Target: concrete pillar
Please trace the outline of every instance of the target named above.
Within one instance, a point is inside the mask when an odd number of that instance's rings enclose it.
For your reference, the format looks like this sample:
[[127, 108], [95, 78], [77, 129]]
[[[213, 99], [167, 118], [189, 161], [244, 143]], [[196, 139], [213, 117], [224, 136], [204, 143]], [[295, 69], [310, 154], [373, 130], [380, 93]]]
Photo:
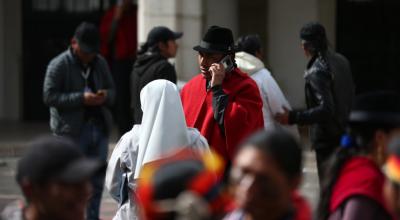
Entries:
[[238, 36], [238, 12], [237, 14], [238, 8], [238, 0], [207, 0], [204, 7], [205, 9], [205, 13], [204, 32], [210, 25], [216, 25], [226, 27], [231, 29], [234, 35], [235, 40]]
[[294, 107], [305, 107], [304, 86], [303, 74], [307, 61], [300, 46], [299, 33], [300, 29], [306, 22], [313, 21], [318, 21], [324, 25], [326, 29], [328, 39], [332, 47], [335, 48], [336, 42], [336, 0], [306, 0], [302, 1], [284, 0], [270, 0], [268, 7], [268, 41], [267, 61], [270, 65], [269, 67], [283, 90], [286, 94], [289, 101]]
[[[3, 113], [0, 117], [10, 120], [20, 120], [22, 113], [22, 85], [21, 81], [22, 71], [22, 0], [2, 0], [3, 12], [0, 16], [3, 16], [3, 21], [0, 25], [0, 30], [4, 30], [0, 33], [3, 37], [3, 48], [0, 52], [1, 54], [3, 51], [3, 66], [2, 81], [4, 84], [3, 90], [4, 94], [0, 94], [3, 98], [3, 106], [2, 104]], [[2, 66], [0, 62], [0, 71]], [[1, 36], [0, 38], [0, 45], [1, 43]]]
[[287, 97], [289, 102], [295, 107], [305, 107], [304, 88], [304, 81], [303, 77], [304, 71], [307, 61], [304, 57], [299, 38], [299, 31], [303, 24], [310, 21], [314, 21], [318, 20], [318, 7], [317, 0], [305, 0], [301, 1], [285, 0], [270, 0], [268, 7], [268, 22], [267, 26], [268, 30], [267, 38], [269, 39], [268, 44], [267, 58], [270, 65], [269, 68], [273, 74]]
[[336, 19], [337, 15], [336, 10], [337, 4], [337, 0], [319, 0], [318, 3], [318, 19], [321, 24], [325, 26], [327, 37], [330, 45], [334, 50], [336, 47]]
[[138, 36], [139, 44], [146, 41], [147, 34], [152, 27], [161, 25], [166, 26], [176, 31], [183, 31], [184, 35], [182, 39], [178, 40], [179, 47], [177, 56], [175, 60], [175, 66], [178, 75], [178, 79], [187, 81], [193, 76], [198, 73], [198, 70], [196, 58], [196, 53], [191, 49], [194, 45], [198, 44], [201, 38], [202, 18], [202, 0], [165, 0], [161, 1], [157, 0], [139, 0], [138, 9], [139, 7], [139, 27]]
[[4, 1], [0, 1], [0, 119], [5, 118], [4, 112], [5, 110], [5, 104], [4, 100], [5, 94], [5, 85], [4, 56], [5, 51], [4, 48], [4, 37], [5, 33], [4, 22]]
[[184, 36], [180, 42], [180, 52], [176, 60], [176, 65], [178, 73], [179, 78], [184, 81], [188, 81], [194, 76], [199, 73], [199, 69], [197, 59], [197, 52], [192, 49], [195, 45], [198, 45], [200, 41], [203, 34], [202, 30], [203, 20], [203, 5], [202, 0], [178, 0], [179, 3], [178, 6], [177, 26], [184, 32]]

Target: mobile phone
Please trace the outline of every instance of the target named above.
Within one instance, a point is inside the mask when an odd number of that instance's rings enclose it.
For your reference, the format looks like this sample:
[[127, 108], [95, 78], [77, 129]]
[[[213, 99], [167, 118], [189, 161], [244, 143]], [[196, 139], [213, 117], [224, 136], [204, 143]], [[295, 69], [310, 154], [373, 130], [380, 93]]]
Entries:
[[229, 55], [226, 55], [220, 62], [224, 67], [226, 73], [227, 71], [227, 73], [232, 71], [234, 67], [233, 61], [231, 60], [231, 56]]
[[97, 93], [97, 95], [102, 96], [106, 95], [105, 94], [105, 91], [103, 90], [98, 90]]

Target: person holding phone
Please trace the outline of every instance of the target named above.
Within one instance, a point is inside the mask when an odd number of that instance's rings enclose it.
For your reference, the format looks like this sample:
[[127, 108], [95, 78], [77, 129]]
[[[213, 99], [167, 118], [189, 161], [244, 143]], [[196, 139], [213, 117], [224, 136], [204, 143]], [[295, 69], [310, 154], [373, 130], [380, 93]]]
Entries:
[[192, 48], [198, 52], [198, 61], [200, 69], [200, 74], [196, 76], [185, 85], [181, 91], [181, 95], [186, 121], [188, 126], [197, 128], [208, 141], [212, 149], [221, 155], [229, 162], [232, 158], [235, 152], [236, 146], [247, 136], [257, 130], [263, 128], [262, 103], [257, 85], [248, 75], [244, 73], [237, 67], [234, 59], [235, 49], [232, 31], [227, 28], [216, 26], [211, 26], [207, 31], [199, 45]]
[[[71, 138], [76, 142], [87, 157], [99, 159], [106, 163], [108, 148], [108, 140], [112, 125], [112, 118], [110, 109], [115, 99], [115, 86], [109, 69], [105, 59], [99, 54], [100, 48], [100, 41], [99, 32], [97, 28], [93, 23], [83, 22], [76, 29], [74, 35], [71, 40], [71, 46], [65, 51], [50, 61], [48, 65], [43, 87], [43, 97], [44, 103], [50, 108], [50, 125], [52, 133], [57, 136], [65, 136]], [[93, 191], [88, 204], [87, 211], [87, 220], [98, 220], [105, 173], [100, 173], [92, 178], [92, 183]]]

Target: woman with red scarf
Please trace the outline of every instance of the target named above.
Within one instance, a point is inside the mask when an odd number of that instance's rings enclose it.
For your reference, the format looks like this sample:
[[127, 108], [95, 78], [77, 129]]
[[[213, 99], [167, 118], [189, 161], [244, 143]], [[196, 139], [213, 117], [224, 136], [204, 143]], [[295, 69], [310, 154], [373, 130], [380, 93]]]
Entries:
[[400, 98], [399, 94], [388, 92], [375, 92], [362, 95], [356, 98], [355, 104], [349, 118], [349, 133], [342, 138], [341, 146], [331, 160], [327, 170], [330, 175], [322, 185], [321, 196], [321, 200], [318, 206], [317, 215], [317, 219], [341, 220], [346, 219], [361, 219], [365, 220], [374, 219], [393, 219], [392, 215], [385, 204], [383, 197], [383, 187], [385, 179], [381, 169], [386, 159], [386, 147], [391, 139], [395, 136], [400, 134]]

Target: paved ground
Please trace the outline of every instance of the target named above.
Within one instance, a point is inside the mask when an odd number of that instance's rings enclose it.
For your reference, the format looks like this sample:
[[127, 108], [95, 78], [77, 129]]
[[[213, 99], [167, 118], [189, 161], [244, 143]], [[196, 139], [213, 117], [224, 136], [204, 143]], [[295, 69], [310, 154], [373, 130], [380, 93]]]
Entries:
[[[26, 142], [41, 134], [49, 134], [48, 125], [43, 123], [23, 124], [0, 122], [0, 210], [2, 210], [6, 204], [13, 200], [21, 198], [21, 194], [14, 179], [16, 163], [18, 159], [23, 152], [25, 148], [24, 146]], [[314, 153], [306, 149], [304, 156], [305, 161], [303, 170], [304, 178], [301, 190], [302, 194], [308, 198], [313, 208], [317, 201], [319, 188]], [[116, 210], [116, 204], [106, 192], [104, 191], [101, 209], [101, 217], [105, 220], [111, 219]], [[112, 149], [117, 140], [116, 134], [114, 132], [111, 136], [110, 150]], [[307, 138], [301, 141], [307, 145]]]
[[[2, 161], [0, 165], [0, 211], [4, 208], [6, 204], [17, 199], [22, 199], [20, 191], [16, 183], [14, 178], [15, 174], [15, 169], [18, 157], [4, 157], [0, 159]], [[101, 212], [102, 219], [107, 220], [111, 219], [116, 210], [116, 204], [107, 193], [103, 193], [103, 199], [102, 203]]]
[[[47, 123], [24, 123], [0, 122], [0, 211], [10, 202], [17, 199], [22, 199], [20, 191], [15, 180], [15, 170], [17, 161], [24, 151], [26, 143], [36, 137], [42, 135], [50, 134], [49, 128]], [[107, 192], [104, 192], [101, 208], [101, 216], [102, 220], [111, 220], [117, 208], [117, 205]], [[116, 142], [117, 138], [115, 132], [111, 136], [111, 141], [110, 148], [112, 149]]]

